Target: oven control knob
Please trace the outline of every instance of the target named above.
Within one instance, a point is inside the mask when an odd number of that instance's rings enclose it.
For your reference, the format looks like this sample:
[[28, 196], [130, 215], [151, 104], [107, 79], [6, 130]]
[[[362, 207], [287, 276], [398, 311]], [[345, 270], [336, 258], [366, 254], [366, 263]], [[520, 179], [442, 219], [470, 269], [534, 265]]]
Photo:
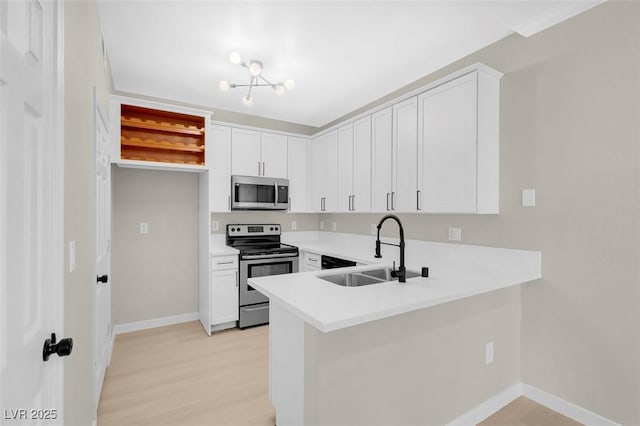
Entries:
[[278, 231], [278, 227], [275, 227], [275, 231]]
[[234, 232], [236, 231], [236, 228], [231, 228], [231, 231]]
[[270, 227], [270, 231], [273, 231], [275, 229], [272, 227]]

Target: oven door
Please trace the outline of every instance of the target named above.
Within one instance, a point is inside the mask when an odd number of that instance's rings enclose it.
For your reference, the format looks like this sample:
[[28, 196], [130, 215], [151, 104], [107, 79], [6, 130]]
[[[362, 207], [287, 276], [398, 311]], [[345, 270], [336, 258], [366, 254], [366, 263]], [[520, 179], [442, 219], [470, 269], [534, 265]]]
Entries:
[[250, 286], [247, 281], [249, 278], [285, 274], [298, 272], [298, 256], [291, 256], [287, 257], [281, 257], [261, 259], [243, 260], [240, 261], [240, 275], [239, 292], [240, 306], [248, 305], [267, 302], [268, 298], [257, 290]]

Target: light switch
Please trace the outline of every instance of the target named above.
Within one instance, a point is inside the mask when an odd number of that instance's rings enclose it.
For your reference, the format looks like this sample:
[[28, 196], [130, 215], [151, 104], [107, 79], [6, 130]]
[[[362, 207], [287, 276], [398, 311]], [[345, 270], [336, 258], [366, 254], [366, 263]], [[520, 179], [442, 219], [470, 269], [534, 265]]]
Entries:
[[448, 237], [449, 240], [457, 241], [461, 241], [461, 228], [449, 228]]
[[148, 234], [149, 232], [149, 224], [147, 223], [140, 223], [139, 226], [139, 233], [142, 234]]
[[535, 206], [536, 202], [535, 197], [535, 189], [523, 189], [522, 192], [522, 206], [526, 207]]
[[295, 230], [297, 229], [297, 225], [296, 221], [291, 221], [291, 230]]
[[217, 231], [219, 228], [219, 222], [217, 221], [212, 221], [212, 231]]

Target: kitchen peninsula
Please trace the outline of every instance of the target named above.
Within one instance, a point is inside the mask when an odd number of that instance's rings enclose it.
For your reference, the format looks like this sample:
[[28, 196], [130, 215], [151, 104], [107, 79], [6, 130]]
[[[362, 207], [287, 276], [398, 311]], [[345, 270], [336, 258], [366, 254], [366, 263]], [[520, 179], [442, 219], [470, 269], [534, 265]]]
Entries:
[[342, 270], [318, 271], [250, 279], [249, 283], [270, 298], [270, 398], [276, 408], [277, 425], [384, 425], [395, 424], [410, 425], [443, 424], [454, 421], [483, 402], [504, 392], [520, 381], [520, 284], [541, 278], [541, 256], [539, 252], [406, 240], [406, 269], [417, 271], [424, 265], [430, 268], [429, 278], [413, 277], [403, 284], [393, 281], [358, 287], [345, 287], [323, 280], [322, 276], [339, 271], [362, 271], [377, 266], [389, 266], [397, 257], [397, 247], [383, 246], [381, 259], [374, 258], [375, 237], [321, 232], [297, 240], [293, 235], [288, 241], [305, 251], [342, 257], [357, 261], [359, 266]]

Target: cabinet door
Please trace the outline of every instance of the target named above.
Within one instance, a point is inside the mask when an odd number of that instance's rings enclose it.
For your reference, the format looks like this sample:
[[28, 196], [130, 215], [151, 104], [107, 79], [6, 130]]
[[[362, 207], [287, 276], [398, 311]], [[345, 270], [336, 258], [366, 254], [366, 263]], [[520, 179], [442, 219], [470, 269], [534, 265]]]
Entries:
[[413, 97], [393, 106], [393, 134], [394, 154], [393, 171], [394, 179], [392, 199], [392, 210], [399, 212], [415, 212], [417, 208], [417, 172], [418, 162], [417, 131], [418, 124], [417, 97]]
[[421, 184], [422, 210], [426, 212], [451, 213], [468, 213], [476, 211], [476, 166], [477, 150], [476, 146], [477, 112], [477, 73], [471, 73], [422, 94], [419, 98], [420, 135], [421, 153]]
[[255, 131], [233, 128], [232, 131], [232, 164], [231, 169], [233, 175], [258, 176], [261, 171], [261, 154], [260, 133]]
[[308, 205], [309, 211], [318, 212], [322, 211], [323, 204], [322, 200], [325, 195], [326, 173], [327, 175], [326, 162], [325, 137], [321, 136], [311, 141], [309, 146], [310, 152], [309, 160], [310, 166], [310, 193]]
[[287, 178], [288, 173], [287, 168], [288, 161], [287, 152], [287, 136], [268, 133], [261, 133], [261, 147], [262, 175], [264, 176], [282, 178]]
[[210, 171], [209, 173], [210, 207], [211, 212], [226, 212], [230, 211], [231, 159], [231, 128], [217, 125], [212, 125], [207, 150], [213, 152], [209, 157]]
[[308, 140], [294, 137], [288, 137], [288, 171], [289, 187], [290, 211], [295, 212], [307, 212], [308, 184], [308, 158], [307, 154]]
[[325, 199], [325, 211], [329, 212], [333, 212], [337, 211], [338, 183], [338, 136], [337, 131], [334, 130], [326, 135], [326, 139], [325, 141], [327, 161], [326, 162], [326, 176]]
[[352, 210], [359, 212], [367, 212], [371, 211], [371, 146], [371, 117], [367, 116], [357, 121], [353, 124], [354, 136], [353, 186], [353, 193]]
[[351, 198], [353, 194], [353, 152], [353, 126], [350, 124], [339, 129], [338, 132], [337, 174], [338, 174], [337, 180], [338, 184], [337, 193], [337, 211], [342, 212], [346, 212], [351, 211]]
[[212, 310], [212, 324], [219, 324], [238, 320], [239, 299], [238, 288], [238, 272], [236, 268], [232, 270], [212, 271], [212, 298], [211, 302]]
[[392, 120], [392, 108], [390, 107], [371, 115], [372, 125], [371, 124], [372, 133], [372, 212], [385, 212], [390, 210], [390, 198], [392, 190], [392, 163], [393, 159]]

